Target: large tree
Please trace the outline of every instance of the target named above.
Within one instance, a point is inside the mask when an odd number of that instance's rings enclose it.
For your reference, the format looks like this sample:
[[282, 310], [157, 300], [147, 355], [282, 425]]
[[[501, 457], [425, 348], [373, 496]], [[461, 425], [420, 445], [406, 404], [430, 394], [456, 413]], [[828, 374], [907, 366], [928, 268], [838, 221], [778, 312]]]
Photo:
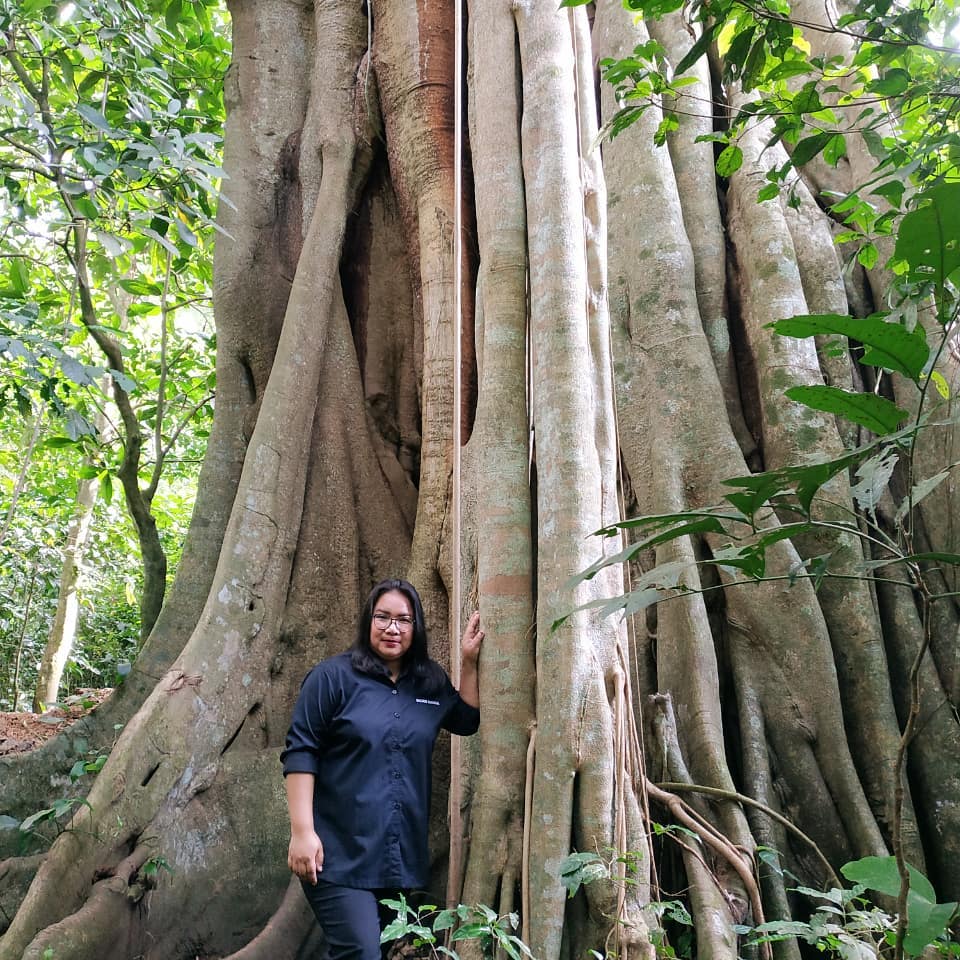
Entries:
[[[216, 414], [185, 554], [165, 607], [129, 678], [104, 707], [32, 756], [3, 762], [2, 806], [21, 818], [47, 804], [76, 757], [115, 746], [72, 821], [45, 853], [11, 857], [3, 867], [4, 910], [23, 898], [0, 944], [0, 958], [79, 958], [294, 957], [311, 935], [298, 890], [284, 897], [286, 825], [277, 757], [298, 685], [311, 663], [348, 645], [360, 600], [379, 577], [404, 573], [422, 590], [437, 656], [444, 658], [454, 564], [478, 601], [488, 639], [481, 660], [482, 730], [463, 756], [463, 833], [454, 835], [450, 898], [520, 910], [530, 948], [543, 960], [601, 949], [613, 929], [620, 956], [650, 956], [656, 878], [672, 883], [669, 855], [653, 875], [649, 822], [679, 818], [704, 838], [680, 848], [701, 957], [737, 957], [733, 923], [762, 912], [752, 859], [758, 843], [773, 847], [812, 884], [828, 878], [809, 841], [833, 864], [887, 851], [895, 837], [946, 894], [960, 887], [960, 802], [954, 649], [958, 618], [953, 600], [938, 607], [937, 644], [919, 672], [924, 722], [911, 747], [901, 827], [891, 822], [900, 731], [910, 699], [904, 677], [923, 635], [914, 595], [894, 582], [874, 588], [852, 575], [863, 547], [847, 535], [781, 541], [766, 552], [768, 581], [745, 587], [705, 566], [702, 585], [625, 625], [587, 605], [623, 591], [625, 574], [616, 566], [569, 585], [602, 551], [590, 534], [633, 509], [653, 515], [715, 503], [725, 479], [843, 450], [835, 420], [783, 399], [782, 386], [853, 377], [851, 354], [819, 356], [811, 340], [774, 339], [765, 324], [780, 317], [879, 304], [887, 279], [854, 274], [846, 291], [828, 220], [803, 182], [794, 200], [755, 201], [768, 165], [763, 127], [741, 137], [742, 165], [717, 185], [713, 147], [692, 137], [713, 131], [715, 103], [739, 104], [741, 92], [704, 68], [679, 128], [658, 146], [656, 108], [602, 150], [596, 147], [598, 122], [615, 108], [596, 78], [598, 58], [623, 56], [649, 36], [614, 0], [560, 11], [552, 0], [472, 0], [466, 29], [469, 148], [461, 216], [454, 205], [454, 27], [450, 3], [241, 0], [232, 4], [234, 57], [227, 79], [226, 181], [214, 275], [218, 341]], [[570, 851], [633, 852], [631, 886], [599, 880], [567, 902], [559, 871]], [[953, 476], [920, 506], [923, 546], [958, 553]], [[867, 176], [864, 149], [850, 137], [850, 160], [818, 171], [820, 187], [844, 191]], [[724, 546], [712, 535], [661, 544], [642, 564], [692, 561]], [[649, 26], [676, 64], [696, 38], [677, 13]], [[830, 550], [840, 557], [839, 575], [820, 586], [788, 572]], [[687, 807], [651, 781], [688, 782], [716, 793]], [[463, 476], [462, 548], [453, 556], [452, 471]], [[789, 911], [784, 883], [773, 873], [762, 880], [767, 914]], [[808, 836], [803, 842], [763, 812], [730, 798], [737, 792], [787, 816]], [[463, 337], [462, 408], [454, 411], [452, 367], [456, 337]], [[838, 474], [823, 510], [851, 508], [850, 481]], [[445, 816], [437, 797], [437, 890], [444, 886]], [[453, 270], [455, 224], [464, 238], [463, 271]], [[457, 417], [466, 440], [456, 465], [451, 441]], [[949, 446], [952, 427], [928, 439]]]

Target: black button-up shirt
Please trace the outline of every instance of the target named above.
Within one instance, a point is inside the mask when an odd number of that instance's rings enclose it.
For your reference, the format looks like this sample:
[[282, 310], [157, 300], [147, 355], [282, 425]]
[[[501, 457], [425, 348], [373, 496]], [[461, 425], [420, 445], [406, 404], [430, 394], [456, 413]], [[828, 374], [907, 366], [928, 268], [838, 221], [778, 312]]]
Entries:
[[424, 693], [421, 681], [405, 673], [393, 685], [387, 676], [368, 675], [355, 669], [347, 652], [322, 661], [304, 679], [281, 758], [284, 773], [305, 772], [315, 775], [313, 808], [315, 828], [324, 846], [323, 881], [365, 889], [389, 887], [414, 888], [426, 886], [429, 872], [427, 841], [433, 747], [440, 727], [459, 735], [470, 735], [479, 728], [479, 710], [465, 703], [447, 678], [439, 691]]

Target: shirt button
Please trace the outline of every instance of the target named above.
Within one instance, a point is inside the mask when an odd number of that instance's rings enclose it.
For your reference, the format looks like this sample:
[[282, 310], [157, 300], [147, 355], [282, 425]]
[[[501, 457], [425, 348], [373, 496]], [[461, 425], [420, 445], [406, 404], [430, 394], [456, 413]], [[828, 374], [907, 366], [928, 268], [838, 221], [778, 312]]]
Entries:
[[398, 695], [398, 692], [395, 688], [392, 692], [393, 695]]
[[401, 773], [399, 771], [395, 771], [393, 775], [395, 779], [399, 779], [401, 777]]
[[399, 718], [400, 716], [401, 715], [397, 712], [395, 712], [394, 715], [395, 718]]

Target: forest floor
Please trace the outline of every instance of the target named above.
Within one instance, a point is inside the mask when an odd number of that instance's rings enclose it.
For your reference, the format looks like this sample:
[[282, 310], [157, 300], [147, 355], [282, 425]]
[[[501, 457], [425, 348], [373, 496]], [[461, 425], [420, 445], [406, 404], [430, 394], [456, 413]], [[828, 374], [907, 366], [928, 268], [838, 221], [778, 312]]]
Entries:
[[97, 689], [81, 689], [64, 701], [41, 714], [26, 712], [0, 712], [0, 756], [23, 753], [36, 747], [89, 712], [112, 692], [112, 688]]

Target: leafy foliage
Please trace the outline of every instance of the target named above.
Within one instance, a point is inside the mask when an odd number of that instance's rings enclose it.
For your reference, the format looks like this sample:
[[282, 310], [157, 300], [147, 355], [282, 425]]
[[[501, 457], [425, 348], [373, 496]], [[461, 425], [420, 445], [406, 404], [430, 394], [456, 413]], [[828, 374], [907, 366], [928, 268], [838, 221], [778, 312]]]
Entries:
[[440, 942], [444, 933], [450, 930], [449, 941], [453, 943], [470, 940], [477, 941], [485, 957], [498, 955], [499, 951], [514, 960], [532, 956], [526, 944], [515, 934], [519, 921], [515, 913], [502, 917], [486, 905], [469, 906], [460, 904], [453, 908], [439, 910], [435, 905], [425, 905], [414, 909], [402, 894], [397, 899], [381, 901], [388, 907], [396, 912], [397, 916], [381, 933], [381, 944], [405, 937], [412, 937], [414, 947], [429, 947], [431, 956], [445, 955], [459, 960], [458, 953]]
[[[29, 686], [50, 621], [58, 574], [57, 548], [69, 522], [78, 481], [96, 479], [100, 489], [82, 597], [100, 592], [95, 606], [87, 598], [80, 623], [90, 628], [68, 668], [68, 683], [113, 684], [115, 669], [135, 654], [140, 623], [136, 603], [144, 578], [128, 561], [147, 546], [142, 538], [155, 521], [160, 532], [156, 548], [178, 556], [212, 410], [214, 379], [209, 313], [213, 220], [223, 113], [220, 82], [229, 48], [219, 11], [205, 0], [169, 4], [165, 12], [124, 0], [81, 0], [57, 6], [36, 0], [0, 0], [0, 286], [0, 410], [16, 408], [36, 442], [21, 460], [23, 428], [5, 417], [0, 437], [0, 488], [23, 491], [7, 513], [0, 579], [8, 607], [0, 615], [0, 698], [12, 706]], [[120, 486], [137, 525], [139, 544], [114, 497]]]

